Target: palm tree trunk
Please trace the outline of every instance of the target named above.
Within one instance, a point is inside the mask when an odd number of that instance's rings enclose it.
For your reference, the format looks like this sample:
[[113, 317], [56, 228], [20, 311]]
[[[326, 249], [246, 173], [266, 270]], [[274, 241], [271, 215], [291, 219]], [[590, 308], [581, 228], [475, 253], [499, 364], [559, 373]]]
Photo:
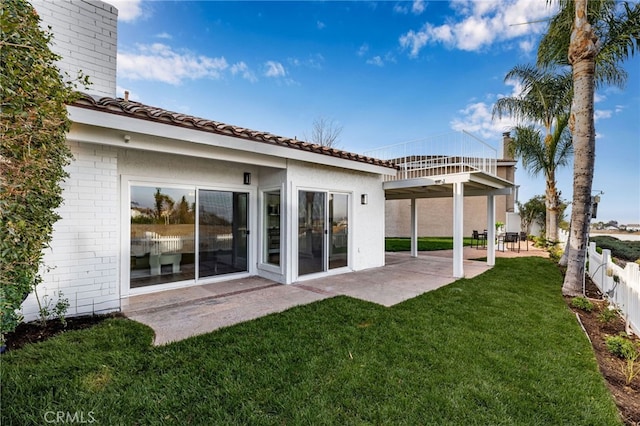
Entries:
[[567, 269], [562, 289], [563, 295], [574, 296], [581, 295], [585, 269], [585, 260], [590, 218], [592, 181], [594, 173], [595, 150], [594, 100], [596, 43], [597, 39], [587, 19], [587, 0], [575, 0], [575, 18], [569, 48], [569, 61], [572, 65], [574, 85], [574, 95], [571, 116], [574, 150], [574, 178], [570, 241]]
[[545, 201], [546, 207], [546, 239], [551, 242], [556, 242], [558, 239], [558, 222], [559, 202], [559, 198], [556, 186], [555, 177], [555, 175], [547, 176], [546, 185]]

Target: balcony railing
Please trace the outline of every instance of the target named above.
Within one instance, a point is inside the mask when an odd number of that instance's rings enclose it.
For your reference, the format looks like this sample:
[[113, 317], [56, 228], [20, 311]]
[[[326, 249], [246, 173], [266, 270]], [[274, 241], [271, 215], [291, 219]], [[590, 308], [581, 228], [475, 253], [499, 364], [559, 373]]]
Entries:
[[497, 150], [473, 135], [465, 131], [460, 131], [391, 145], [368, 151], [363, 154], [372, 157], [392, 161], [398, 168], [396, 175], [385, 176], [385, 181], [390, 181], [423, 177], [439, 176], [466, 172], [479, 171], [495, 176], [497, 172]]

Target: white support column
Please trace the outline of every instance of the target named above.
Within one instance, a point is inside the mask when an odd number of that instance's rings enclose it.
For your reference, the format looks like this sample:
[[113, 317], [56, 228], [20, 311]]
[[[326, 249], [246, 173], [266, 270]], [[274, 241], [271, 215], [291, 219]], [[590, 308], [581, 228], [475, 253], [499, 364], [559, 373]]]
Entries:
[[487, 231], [487, 266], [495, 266], [495, 241], [496, 236], [495, 231], [495, 197], [492, 195], [487, 195], [487, 223], [486, 227]]
[[418, 214], [417, 201], [414, 197], [411, 200], [411, 257], [418, 257]]
[[456, 278], [460, 278], [464, 277], [463, 258], [463, 213], [464, 185], [460, 182], [453, 183], [453, 256], [453, 276]]

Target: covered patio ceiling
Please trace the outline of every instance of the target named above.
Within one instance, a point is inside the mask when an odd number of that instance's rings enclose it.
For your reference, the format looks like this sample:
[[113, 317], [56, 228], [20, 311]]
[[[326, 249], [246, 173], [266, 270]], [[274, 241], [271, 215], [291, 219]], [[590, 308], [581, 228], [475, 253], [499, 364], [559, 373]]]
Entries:
[[383, 183], [386, 200], [414, 199], [419, 198], [438, 198], [453, 197], [454, 193], [454, 184], [464, 184], [464, 196], [510, 195], [513, 189], [513, 183], [493, 175], [487, 174], [480, 171], [474, 171], [462, 173], [387, 181]]

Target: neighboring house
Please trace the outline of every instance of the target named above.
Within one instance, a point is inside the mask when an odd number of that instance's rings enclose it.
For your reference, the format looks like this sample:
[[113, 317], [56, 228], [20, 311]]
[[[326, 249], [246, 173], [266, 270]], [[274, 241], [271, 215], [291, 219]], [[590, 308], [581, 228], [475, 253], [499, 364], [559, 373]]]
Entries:
[[[451, 197], [445, 198], [439, 197], [435, 198], [424, 198], [417, 201], [419, 211], [418, 220], [418, 236], [451, 236], [453, 227], [453, 201]], [[411, 201], [406, 199], [399, 200], [389, 199], [386, 203], [385, 221], [386, 225], [385, 236], [390, 237], [409, 237], [411, 233]], [[483, 196], [474, 196], [465, 198], [465, 210], [463, 232], [465, 236], [471, 236], [474, 229], [481, 232], [487, 228], [487, 199]], [[514, 213], [515, 196], [511, 193], [507, 195], [500, 195], [495, 197], [495, 220], [505, 224], [505, 230], [512, 232], [520, 232], [519, 214]], [[508, 152], [508, 145], [511, 139], [509, 133], [504, 133], [502, 158], [497, 160], [497, 175], [508, 182], [515, 183], [515, 176], [516, 162]]]
[[[66, 139], [75, 157], [68, 169], [69, 177], [63, 184], [64, 203], [59, 209], [60, 219], [55, 225], [51, 247], [45, 251], [43, 281], [40, 296], [56, 297], [61, 292], [70, 300], [69, 315], [99, 313], [119, 310], [123, 299], [135, 295], [256, 275], [284, 284], [330, 275], [384, 266], [385, 198], [416, 199], [433, 196], [453, 198], [452, 224], [448, 234], [454, 236], [453, 276], [464, 277], [462, 254], [463, 194], [485, 198], [484, 214], [493, 221], [495, 197], [511, 193], [511, 184], [496, 175], [495, 160], [480, 158], [489, 168], [469, 166], [467, 158], [460, 161], [459, 168], [438, 176], [412, 164], [413, 179], [402, 179], [396, 163], [173, 112], [124, 99], [115, 99], [117, 9], [104, 2], [90, 0], [33, 1], [45, 25], [55, 33], [54, 50], [63, 57], [59, 67], [73, 76], [81, 68], [94, 82], [88, 93], [67, 108], [73, 125]], [[26, 321], [37, 317], [38, 305], [32, 293], [22, 306]], [[493, 265], [496, 256], [489, 246], [486, 263]]]

